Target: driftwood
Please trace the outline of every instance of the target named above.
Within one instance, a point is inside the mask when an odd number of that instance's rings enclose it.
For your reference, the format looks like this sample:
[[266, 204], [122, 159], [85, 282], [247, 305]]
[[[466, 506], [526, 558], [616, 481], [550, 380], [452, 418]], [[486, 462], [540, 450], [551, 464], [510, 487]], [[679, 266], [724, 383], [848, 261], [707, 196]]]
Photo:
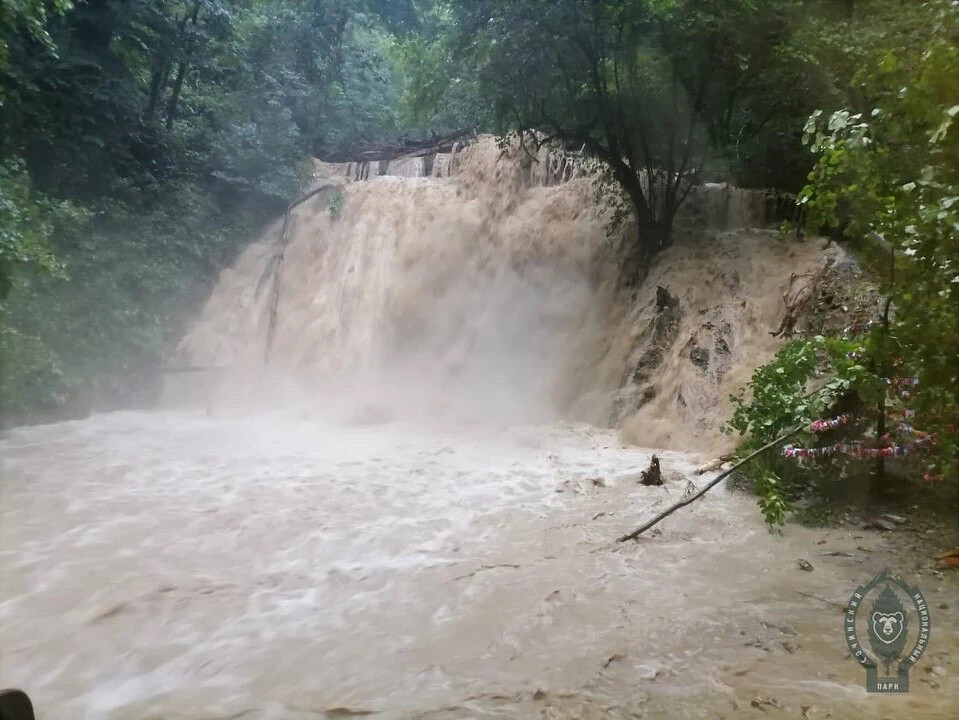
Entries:
[[640, 483], [645, 486], [661, 486], [664, 484], [660, 466], [660, 461], [657, 455], [653, 455], [648, 469], [641, 472], [641, 476]]
[[680, 508], [690, 504], [702, 496], [730, 474], [743, 465], [747, 463], [760, 454], [798, 432], [802, 426], [797, 426], [790, 430], [738, 462], [729, 469], [723, 472], [695, 493], [684, 499], [679, 501], [635, 530], [618, 538], [616, 542], [623, 542], [636, 539], [642, 534], [657, 524], [662, 520]]
[[404, 138], [396, 143], [385, 143], [361, 141], [320, 158], [325, 162], [337, 163], [348, 162], [366, 162], [403, 159], [435, 154], [451, 152], [455, 143], [472, 131], [468, 129], [461, 129], [443, 136], [433, 135], [429, 140], [419, 141]]
[[[793, 333], [795, 326], [813, 299], [815, 292], [822, 283], [827, 272], [833, 264], [830, 258], [822, 268], [814, 273], [798, 274], [793, 273], [790, 277], [789, 286], [782, 296], [785, 307], [785, 314], [777, 330], [769, 333], [774, 337], [788, 337]], [[796, 280], [809, 279], [806, 283], [794, 289]]]

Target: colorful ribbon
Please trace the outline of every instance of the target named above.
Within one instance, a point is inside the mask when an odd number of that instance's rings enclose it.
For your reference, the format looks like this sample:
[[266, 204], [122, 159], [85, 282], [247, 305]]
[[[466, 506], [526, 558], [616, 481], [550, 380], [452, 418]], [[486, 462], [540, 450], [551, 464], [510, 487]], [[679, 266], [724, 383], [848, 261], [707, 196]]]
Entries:
[[849, 418], [845, 415], [841, 415], [830, 419], [822, 420], [814, 420], [808, 429], [812, 432], [821, 432], [836, 429], [843, 425], [847, 424]]
[[798, 459], [826, 457], [836, 454], [845, 454], [855, 457], [865, 458], [888, 457], [901, 457], [914, 451], [924, 444], [936, 441], [932, 435], [925, 434], [923, 437], [907, 444], [895, 444], [884, 447], [866, 447], [859, 443], [839, 443], [835, 445], [816, 448], [802, 448], [788, 445], [783, 448], [783, 455], [787, 458], [793, 458]]

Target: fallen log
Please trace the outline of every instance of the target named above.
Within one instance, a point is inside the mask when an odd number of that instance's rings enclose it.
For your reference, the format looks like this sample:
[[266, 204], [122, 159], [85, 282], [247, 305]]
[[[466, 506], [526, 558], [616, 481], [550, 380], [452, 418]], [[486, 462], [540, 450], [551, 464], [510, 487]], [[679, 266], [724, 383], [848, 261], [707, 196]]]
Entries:
[[395, 144], [389, 143], [362, 141], [319, 158], [324, 162], [337, 163], [362, 161], [369, 162], [406, 159], [428, 155], [451, 152], [455, 143], [472, 131], [468, 129], [461, 129], [443, 136], [434, 136], [427, 140], [419, 141], [404, 139]]
[[617, 542], [623, 542], [636, 539], [642, 534], [679, 509], [690, 504], [702, 496], [734, 471], [760, 454], [803, 429], [801, 425], [795, 427], [751, 454], [720, 474], [695, 493], [684, 499], [679, 501], [635, 530], [618, 538]]

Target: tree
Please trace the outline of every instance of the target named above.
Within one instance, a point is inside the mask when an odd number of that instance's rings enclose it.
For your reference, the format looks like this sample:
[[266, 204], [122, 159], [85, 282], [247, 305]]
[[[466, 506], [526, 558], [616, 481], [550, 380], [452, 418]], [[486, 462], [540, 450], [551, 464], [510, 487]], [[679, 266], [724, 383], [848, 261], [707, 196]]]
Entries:
[[0, 291], [0, 335], [2, 412], [22, 418], [38, 411], [81, 413], [92, 407], [116, 407], [149, 400], [156, 383], [156, 369], [220, 267], [302, 188], [309, 178], [310, 158], [360, 135], [394, 132], [400, 79], [390, 55], [393, 33], [412, 33], [417, 21], [410, 1], [351, 0], [86, 0], [80, 3], [0, 0]]
[[[916, 6], [905, 20], [899, 8], [881, 2], [873, 4], [867, 30], [854, 36], [842, 49], [856, 58], [846, 79], [834, 74], [849, 106], [829, 112], [815, 111], [805, 124], [805, 143], [817, 159], [799, 199], [810, 231], [828, 230], [849, 240], [871, 268], [885, 297], [871, 321], [838, 337], [816, 337], [789, 343], [770, 364], [758, 368], [744, 393], [735, 396], [731, 428], [745, 435], [743, 450], [759, 446], [787, 428], [798, 426], [799, 458], [810, 457], [830, 468], [829, 477], [837, 476], [847, 463], [859, 463], [861, 472], [871, 470], [875, 489], [885, 490], [895, 478], [887, 476], [886, 457], [902, 457], [908, 472], [939, 486], [954, 499], [959, 491], [959, 422], [957, 384], [959, 377], [959, 87], [959, 11], [953, 3], [935, 1]], [[781, 459], [770, 458], [757, 468], [753, 478], [766, 506], [780, 509], [766, 518], [782, 522], [782, 496], [798, 473]], [[823, 429], [813, 421], [842, 411], [842, 424], [827, 424], [828, 441], [817, 435]], [[828, 379], [821, 392], [809, 392], [824, 376]]]
[[473, 67], [482, 93], [491, 99], [500, 130], [537, 131], [543, 137], [583, 149], [604, 162], [637, 219], [637, 252], [644, 267], [654, 254], [669, 245], [675, 213], [699, 179], [711, 148], [709, 128], [719, 128], [718, 117], [726, 119], [721, 131], [715, 130], [713, 140], [729, 141], [735, 97], [729, 90], [746, 84], [743, 75], [756, 72], [761, 65], [747, 61], [763, 49], [753, 34], [768, 17], [771, 4], [740, 0], [733, 2], [578, 0], [483, 0], [453, 6], [458, 29], [457, 59]]
[[959, 9], [951, 2], [930, 2], [918, 8], [926, 22], [907, 26], [909, 32], [892, 35], [873, 61], [861, 69], [858, 78], [863, 92], [861, 107], [813, 114], [806, 126], [806, 141], [819, 158], [800, 200], [807, 208], [811, 227], [834, 227], [861, 245], [874, 264], [888, 299], [883, 322], [874, 331], [869, 351], [878, 374], [889, 377], [895, 361], [911, 369], [919, 380], [911, 405], [917, 412], [917, 425], [937, 435], [938, 472], [954, 479], [958, 478], [957, 383], [959, 376], [959, 120]]

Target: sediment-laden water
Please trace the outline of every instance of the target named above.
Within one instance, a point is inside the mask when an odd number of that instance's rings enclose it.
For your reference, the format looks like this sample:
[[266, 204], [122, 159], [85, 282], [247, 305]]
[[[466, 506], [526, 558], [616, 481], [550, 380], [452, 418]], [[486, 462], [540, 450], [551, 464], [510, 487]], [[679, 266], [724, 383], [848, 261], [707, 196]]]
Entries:
[[[1, 443], [3, 483], [0, 493], [0, 679], [30, 691], [43, 718], [322, 718], [369, 712], [381, 717], [758, 717], [755, 698], [775, 717], [828, 717], [954, 717], [957, 687], [951, 658], [956, 648], [956, 579], [915, 573], [919, 563], [902, 564], [893, 540], [868, 531], [790, 529], [779, 538], [762, 527], [753, 499], [721, 488], [673, 516], [640, 542], [617, 545], [615, 538], [682, 494], [694, 463], [682, 454], [663, 454], [666, 488], [642, 488], [633, 476], [648, 460], [648, 451], [623, 446], [613, 433], [579, 425], [441, 429], [388, 424], [336, 428], [289, 413], [242, 416], [171, 413], [116, 413], [80, 421], [12, 431]], [[902, 698], [867, 697], [862, 671], [847, 656], [839, 609], [853, 589], [888, 563], [921, 585], [934, 610], [933, 646], [914, 673], [915, 691]], [[799, 570], [798, 557], [812, 561], [814, 572]], [[947, 669], [946, 677], [926, 673], [933, 666]]]

